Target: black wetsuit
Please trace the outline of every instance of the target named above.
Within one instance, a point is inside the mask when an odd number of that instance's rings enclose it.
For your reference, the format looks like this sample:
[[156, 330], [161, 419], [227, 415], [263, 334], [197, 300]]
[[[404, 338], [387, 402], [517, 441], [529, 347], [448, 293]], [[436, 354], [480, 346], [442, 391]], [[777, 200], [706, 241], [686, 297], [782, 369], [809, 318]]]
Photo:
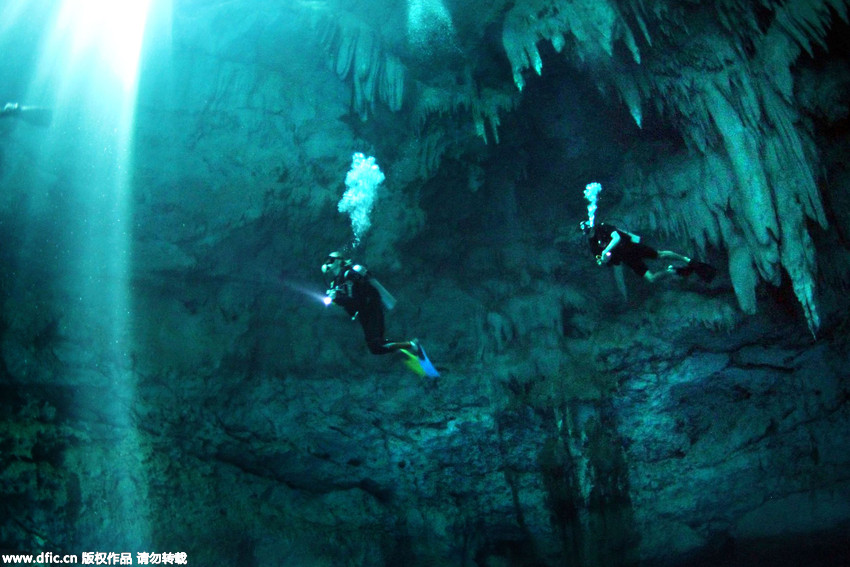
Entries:
[[385, 332], [383, 306], [380, 294], [376, 288], [369, 282], [369, 277], [362, 267], [349, 265], [333, 280], [331, 287], [337, 291], [333, 302], [344, 308], [349, 315], [358, 319], [363, 329], [366, 342], [371, 354], [386, 354], [393, 351], [387, 347], [388, 341], [383, 337]]
[[595, 256], [599, 256], [612, 240], [613, 233], [617, 232], [620, 236], [620, 241], [611, 251], [611, 256], [608, 264], [617, 265], [622, 263], [627, 265], [641, 277], [649, 270], [644, 260], [658, 258], [658, 250], [641, 243], [635, 243], [629, 234], [618, 229], [614, 226], [601, 223], [595, 227], [594, 232], [589, 241], [591, 251]]
[[0, 109], [0, 118], [4, 118], [13, 117], [21, 114], [21, 109], [19, 105], [14, 103], [8, 103]]

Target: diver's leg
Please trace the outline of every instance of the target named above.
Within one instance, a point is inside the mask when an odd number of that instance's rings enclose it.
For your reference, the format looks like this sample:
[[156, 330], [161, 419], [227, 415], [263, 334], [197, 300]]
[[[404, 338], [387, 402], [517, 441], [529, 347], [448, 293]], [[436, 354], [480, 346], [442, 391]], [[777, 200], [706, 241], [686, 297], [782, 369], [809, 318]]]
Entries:
[[654, 272], [648, 270], [644, 273], [644, 277], [648, 282], [653, 283], [661, 279], [666, 278], [675, 273], [676, 273], [675, 269], [670, 269], [673, 267], [668, 267], [668, 268]]
[[415, 341], [388, 341], [384, 336], [384, 316], [383, 312], [379, 307], [360, 314], [359, 319], [363, 328], [365, 339], [370, 352], [376, 355], [381, 355], [399, 351], [399, 350], [406, 349], [418, 355], [419, 348]]
[[677, 253], [672, 251], [664, 250], [658, 250], [658, 258], [668, 259], [672, 259], [680, 261], [686, 264], [690, 262], [691, 258]]
[[391, 352], [395, 352], [401, 350], [407, 350], [413, 353], [418, 355], [418, 345], [413, 341], [403, 341], [399, 342], [385, 342], [379, 347], [384, 353]]
[[670, 273], [669, 269], [654, 272], [650, 271], [645, 261], [640, 257], [635, 256], [626, 259], [625, 262], [638, 276], [642, 277], [647, 281], [651, 283], [668, 276]]
[[379, 355], [386, 354], [393, 351], [385, 346], [389, 344], [384, 337], [384, 323], [382, 310], [378, 309], [369, 309], [360, 313], [359, 320], [363, 329], [365, 341], [369, 350], [372, 354]]

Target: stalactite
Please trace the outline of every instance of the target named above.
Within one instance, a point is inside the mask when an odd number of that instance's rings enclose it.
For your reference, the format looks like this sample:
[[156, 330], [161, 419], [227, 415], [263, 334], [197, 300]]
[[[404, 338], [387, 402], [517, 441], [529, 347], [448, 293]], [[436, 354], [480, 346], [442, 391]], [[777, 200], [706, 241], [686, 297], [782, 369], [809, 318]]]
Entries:
[[830, 7], [845, 21], [848, 21], [848, 8], [846, 0], [826, 0], [820, 3], [809, 0], [791, 0], [778, 9], [776, 15], [776, 22], [786, 34], [795, 40], [810, 56], [814, 55], [812, 44], [814, 42], [826, 49], [825, 37], [831, 22]]
[[622, 33], [623, 39], [630, 52], [635, 63], [640, 64], [641, 60], [640, 50], [632, 32], [628, 26], [622, 25]]
[[816, 271], [816, 264], [814, 247], [806, 227], [806, 220], [798, 203], [791, 199], [780, 199], [778, 203], [779, 213], [782, 225], [782, 237], [780, 247], [782, 263], [788, 273], [795, 295], [802, 307], [810, 329], [814, 335], [820, 324], [815, 298], [815, 287], [814, 275]]
[[371, 73], [374, 65], [373, 59], [375, 56], [374, 50], [375, 44], [374, 32], [366, 27], [362, 27], [358, 32], [355, 46], [354, 65], [354, 80], [365, 80], [367, 76]]
[[469, 88], [459, 91], [452, 91], [431, 86], [424, 86], [415, 98], [415, 105], [412, 112], [419, 137], [422, 141], [422, 149], [419, 154], [419, 164], [418, 171], [424, 176], [431, 175], [439, 165], [441, 157], [449, 146], [449, 135], [438, 122], [434, 123], [429, 122], [429, 118], [465, 114], [470, 117], [475, 134], [487, 143], [491, 134], [497, 144], [500, 119], [500, 114], [514, 109], [519, 97], [512, 93], [505, 93], [486, 88], [480, 90], [480, 94], [477, 89]]
[[542, 62], [535, 43], [539, 39], [537, 30], [530, 24], [537, 23], [532, 11], [522, 14], [518, 8], [514, 8], [506, 17], [503, 28], [502, 43], [511, 66], [515, 85], [520, 91], [526, 86], [522, 73], [525, 69], [532, 67], [539, 73], [542, 68]]
[[404, 91], [404, 66], [398, 58], [389, 54], [385, 56], [383, 72], [381, 76], [380, 89], [379, 93], [382, 100], [386, 101], [391, 110], [395, 112], [399, 111], [402, 107]]
[[[764, 158], [767, 170], [770, 176], [771, 184], [780, 198], [789, 197], [802, 209], [805, 216], [815, 221], [823, 228], [827, 227], [826, 217], [820, 197], [812, 163], [816, 162], [814, 155], [813, 142], [805, 135], [796, 131], [790, 123], [791, 108], [777, 106], [768, 112], [770, 119], [777, 128], [776, 133], [765, 135], [764, 142], [765, 147]], [[770, 107], [766, 103], [765, 108]]]
[[421, 133], [425, 123], [429, 116], [442, 111], [447, 105], [445, 99], [448, 98], [449, 93], [445, 90], [430, 86], [423, 86], [417, 94], [415, 98], [415, 102], [412, 110], [413, 120], [418, 133]]
[[757, 264], [762, 277], [778, 285], [780, 275], [777, 269], [778, 259], [778, 251], [775, 240], [779, 234], [779, 230], [773, 200], [773, 195], [764, 172], [759, 153], [759, 140], [753, 131], [745, 126], [739, 114], [727, 100], [727, 96], [739, 95], [726, 95], [709, 83], [706, 87], [706, 105], [719, 131], [736, 177], [738, 194], [737, 198], [742, 216], [741, 227], [745, 234], [748, 245], [754, 250], [758, 250]]
[[341, 36], [339, 40], [339, 46], [337, 50], [335, 69], [336, 74], [343, 79], [347, 77], [350, 71], [354, 58], [357, 42], [357, 28], [353, 30], [341, 30]]
[[663, 166], [652, 172], [640, 174], [628, 181], [628, 189], [623, 209], [628, 212], [623, 216], [638, 230], [658, 231], [682, 239], [691, 240], [698, 251], [703, 252], [708, 245], [718, 247], [725, 243], [723, 234], [730, 229], [723, 224], [729, 222], [730, 200], [735, 184], [734, 175], [725, 157], [716, 153], [711, 153], [702, 158], [691, 156], [667, 157]]
[[748, 247], [744, 244], [743, 239], [735, 240], [728, 239], [727, 234], [728, 262], [729, 272], [738, 303], [744, 313], [751, 314], [757, 313], [757, 306], [755, 290], [758, 283], [758, 277], [755, 266], [755, 261]]
[[413, 121], [420, 133], [428, 119], [433, 116], [441, 116], [455, 113], [469, 106], [469, 94], [465, 91], [453, 91], [433, 86], [423, 85], [416, 96], [412, 112], [414, 119]]
[[768, 170], [776, 173], [776, 185], [785, 185], [794, 189], [784, 193], [795, 194], [807, 217], [817, 221], [821, 227], [826, 228], [826, 218], [820, 198], [813, 168], [816, 152], [813, 142], [808, 134], [799, 130], [795, 125], [799, 120], [798, 114], [793, 108], [793, 83], [789, 69], [799, 54], [799, 48], [793, 45], [790, 39], [773, 28], [768, 34], [758, 56], [764, 65], [765, 80], [759, 82], [761, 102], [767, 119], [777, 134], [772, 144], [776, 151], [769, 156], [775, 156]]
[[446, 137], [442, 131], [429, 132], [422, 140], [420, 145], [419, 162], [419, 166], [418, 170], [421, 177], [426, 178], [433, 174], [438, 168], [443, 155], [447, 148]]
[[612, 58], [614, 41], [623, 39], [636, 62], [640, 62], [640, 53], [632, 32], [627, 22], [622, 18], [616, 3], [611, 0], [575, 0], [571, 2], [556, 0], [518, 0], [506, 15], [503, 23], [502, 44], [511, 66], [515, 84], [520, 91], [526, 85], [522, 73], [531, 67], [539, 75], [542, 71], [542, 62], [537, 46], [538, 41], [545, 40], [551, 42], [556, 51], [561, 52], [567, 37], [572, 37], [576, 47], [576, 53], [582, 61]]
[[477, 126], [477, 134], [482, 137], [486, 144], [488, 140], [487, 135], [489, 125], [489, 132], [491, 132], [495, 143], [499, 143], [499, 138], [498, 131], [500, 123], [500, 113], [513, 110], [517, 102], [516, 98], [507, 94], [491, 89], [482, 89], [480, 96], [473, 96], [470, 101], [470, 109], [473, 115], [473, 119]]
[[643, 4], [643, 0], [629, 0], [630, 12], [632, 13], [636, 20], [643, 36], [648, 45], [652, 47], [652, 38], [646, 23], [646, 12]]
[[501, 114], [513, 110], [519, 101], [517, 94], [504, 92], [489, 88], [478, 89], [471, 85], [462, 90], [450, 91], [433, 87], [427, 87], [422, 90], [417, 98], [416, 105], [413, 111], [416, 123], [420, 130], [429, 116], [466, 112], [470, 114], [476, 135], [482, 138], [486, 144], [489, 140], [488, 135], [492, 134], [494, 142], [498, 143], [499, 139], [498, 133]]
[[401, 110], [404, 98], [405, 68], [400, 59], [385, 49], [377, 32], [367, 23], [350, 14], [340, 12], [335, 14], [325, 13], [316, 16], [313, 24], [320, 42], [327, 53], [330, 60], [331, 67], [340, 79], [351, 81], [354, 93], [353, 100], [353, 110], [365, 119], [378, 101], [384, 103], [394, 112]]
[[[692, 241], [697, 249], [704, 250], [707, 245], [724, 246], [729, 252], [729, 272], [741, 310], [750, 313], [755, 312], [755, 289], [760, 276], [778, 286], [781, 266], [788, 275], [811, 330], [815, 332], [820, 322], [816, 306], [814, 274], [817, 270], [813, 244], [807, 230], [807, 218], [824, 220], [820, 200], [813, 201], [807, 183], [811, 180], [808, 162], [799, 167], [789, 153], [789, 146], [778, 133], [763, 134], [758, 147], [768, 193], [763, 195], [763, 203], [754, 208], [753, 195], [742, 183], [729, 152], [708, 151], [704, 156], [693, 154], [679, 158], [669, 157], [654, 171], [637, 174], [631, 182], [622, 208], [633, 213], [625, 216], [636, 226], [647, 227]], [[753, 237], [753, 214], [761, 229], [765, 223], [774, 222], [769, 231], [762, 232], [763, 241]]]
[[[742, 209], [746, 200], [746, 194], [742, 194], [736, 174], [725, 151], [710, 151], [703, 156], [695, 154], [666, 157], [658, 168], [649, 172], [634, 172], [621, 208], [627, 212], [622, 215], [630, 225], [667, 234], [676, 238], [690, 240], [697, 252], [703, 253], [708, 246], [725, 247], [729, 257], [729, 273], [739, 305], [745, 313], [754, 313], [756, 309], [756, 290], [766, 250], [775, 249], [777, 267], [780, 263], [786, 270], [813, 329], [817, 327], [818, 318], [814, 300], [814, 281], [815, 263], [811, 245], [805, 226], [805, 217], [795, 198], [776, 200], [777, 234], [766, 246], [753, 244], [751, 237], [747, 235]], [[781, 146], [769, 145], [774, 155], [770, 162], [776, 160]], [[772, 172], [771, 164], [765, 167]]]
[[614, 82], [623, 101], [629, 109], [630, 113], [638, 126], [642, 127], [642, 97], [636, 82], [636, 75], [624, 72], [619, 72], [615, 70], [612, 74]]

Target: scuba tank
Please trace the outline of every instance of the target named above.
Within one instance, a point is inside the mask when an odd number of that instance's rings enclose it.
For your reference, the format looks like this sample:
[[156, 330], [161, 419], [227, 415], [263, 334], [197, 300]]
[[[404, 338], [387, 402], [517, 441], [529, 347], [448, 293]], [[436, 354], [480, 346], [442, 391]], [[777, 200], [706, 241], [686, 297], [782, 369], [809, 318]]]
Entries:
[[397, 302], [390, 292], [375, 278], [369, 274], [367, 270], [363, 265], [356, 264], [351, 267], [352, 270], [366, 278], [368, 282], [376, 288], [381, 298], [382, 303], [387, 310], [392, 310]]

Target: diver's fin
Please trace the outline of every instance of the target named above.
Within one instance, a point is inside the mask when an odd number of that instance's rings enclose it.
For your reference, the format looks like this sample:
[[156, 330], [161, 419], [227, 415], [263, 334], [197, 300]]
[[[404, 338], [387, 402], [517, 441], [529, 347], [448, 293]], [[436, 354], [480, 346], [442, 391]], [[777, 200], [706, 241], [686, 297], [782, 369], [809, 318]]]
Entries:
[[400, 352], [405, 355], [404, 364], [412, 371], [420, 377], [425, 375], [425, 372], [420, 363], [417, 355], [405, 349], [400, 349]]
[[694, 273], [706, 283], [710, 283], [717, 273], [717, 269], [710, 265], [699, 261], [691, 260], [686, 266], [675, 268], [675, 272], [682, 277], [687, 277]]
[[31, 125], [46, 127], [51, 125], [52, 121], [52, 110], [48, 108], [28, 106], [21, 106], [18, 115], [20, 119]]
[[692, 261], [693, 270], [704, 282], [709, 283], [713, 280], [717, 273], [717, 269], [714, 267], [708, 264], [696, 261]]
[[[423, 348], [419, 342], [415, 339], [414, 343], [417, 348], [417, 352], [412, 352], [406, 349], [400, 349], [406, 356], [405, 364], [418, 374], [427, 376], [431, 378], [438, 378], [440, 375], [427, 356]], [[418, 363], [418, 370], [414, 365]]]
[[418, 358], [420, 365], [426, 376], [433, 378], [437, 378], [441, 375], [439, 373], [428, 358], [423, 347], [419, 344], [419, 354]]

